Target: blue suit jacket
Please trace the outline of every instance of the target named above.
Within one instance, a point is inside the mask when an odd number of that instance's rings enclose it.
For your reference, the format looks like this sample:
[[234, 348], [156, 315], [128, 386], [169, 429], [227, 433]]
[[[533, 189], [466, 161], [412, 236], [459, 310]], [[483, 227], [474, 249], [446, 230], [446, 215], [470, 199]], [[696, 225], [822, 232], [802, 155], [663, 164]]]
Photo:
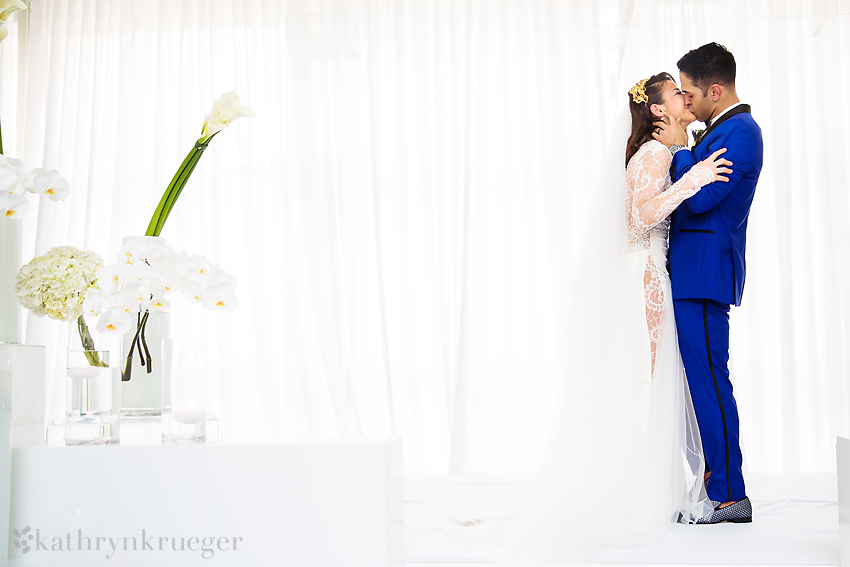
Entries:
[[733, 163], [728, 182], [716, 182], [703, 187], [698, 193], [683, 202], [674, 214], [671, 225], [669, 248], [670, 269], [673, 299], [706, 298], [727, 304], [740, 305], [745, 279], [745, 253], [747, 221], [756, 186], [763, 163], [763, 144], [761, 130], [751, 116], [748, 106], [742, 105], [730, 111], [710, 127], [692, 150], [680, 150], [674, 155], [671, 167], [671, 175], [674, 180], [679, 179], [695, 164], [719, 149], [728, 148], [722, 156]]

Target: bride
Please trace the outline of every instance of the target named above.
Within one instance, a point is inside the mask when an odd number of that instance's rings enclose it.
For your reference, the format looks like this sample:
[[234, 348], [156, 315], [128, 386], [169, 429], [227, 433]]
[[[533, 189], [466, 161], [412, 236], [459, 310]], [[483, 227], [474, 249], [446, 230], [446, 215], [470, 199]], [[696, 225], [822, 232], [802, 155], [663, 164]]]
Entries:
[[[693, 167], [681, 180], [671, 184], [669, 169], [672, 157], [667, 147], [652, 138], [653, 122], [664, 117], [687, 125], [695, 120], [673, 78], [665, 72], [640, 81], [629, 92], [629, 113], [614, 131], [597, 188], [595, 212], [585, 233], [586, 243], [570, 294], [573, 302], [565, 346], [570, 364], [560, 395], [559, 411], [550, 431], [541, 469], [526, 485], [528, 496], [518, 522], [499, 551], [497, 563], [512, 565], [553, 565], [590, 561], [598, 548], [644, 546], [658, 542], [673, 523], [695, 523], [713, 510], [703, 484], [704, 465], [696, 420], [679, 353], [668, 272], [666, 268], [669, 216], [680, 204], [710, 182], [728, 180], [730, 161], [720, 158], [723, 148]], [[621, 166], [624, 145], [626, 167]]]

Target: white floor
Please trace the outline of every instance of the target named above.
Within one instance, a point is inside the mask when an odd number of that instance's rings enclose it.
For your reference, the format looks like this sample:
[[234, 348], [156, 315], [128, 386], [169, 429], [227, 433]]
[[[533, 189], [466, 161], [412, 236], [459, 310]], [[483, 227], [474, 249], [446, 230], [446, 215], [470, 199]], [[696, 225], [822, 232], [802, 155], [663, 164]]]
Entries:
[[[748, 474], [748, 494], [754, 506], [754, 522], [747, 525], [686, 526], [675, 525], [663, 543], [653, 547], [630, 550], [608, 550], [600, 558], [601, 564], [678, 565], [700, 566], [717, 565], [839, 565], [838, 511], [836, 481], [830, 474]], [[489, 475], [407, 474], [405, 480], [405, 565], [417, 567], [461, 567], [493, 562], [496, 546], [477, 543], [474, 531], [488, 530], [486, 521], [470, 526], [470, 538], [457, 538], [456, 530], [445, 530], [453, 509], [474, 503], [484, 520], [521, 502], [522, 495], [519, 483], [524, 475]], [[501, 522], [500, 530], [510, 529], [510, 522]], [[493, 541], [492, 537], [478, 538]]]

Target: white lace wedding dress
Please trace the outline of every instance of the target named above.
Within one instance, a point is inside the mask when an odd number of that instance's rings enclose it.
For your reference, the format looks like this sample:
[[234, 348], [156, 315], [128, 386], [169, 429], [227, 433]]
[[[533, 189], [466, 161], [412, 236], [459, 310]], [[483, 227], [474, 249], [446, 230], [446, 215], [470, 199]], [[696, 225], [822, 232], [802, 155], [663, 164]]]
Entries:
[[[559, 565], [590, 561], [600, 548], [644, 546], [658, 542], [674, 522], [688, 523], [711, 512], [702, 482], [703, 462], [696, 420], [679, 353], [668, 273], [666, 269], [669, 214], [713, 179], [712, 172], [699, 164], [674, 185], [668, 176], [672, 157], [665, 146], [654, 140], [644, 144], [630, 160], [623, 179], [622, 171], [604, 183], [609, 195], [600, 201], [597, 228], [572, 293], [581, 298], [572, 311], [570, 325], [583, 327], [571, 335], [569, 349], [575, 365], [565, 380], [560, 411], [550, 432], [542, 468], [528, 485], [529, 498], [499, 553], [498, 565]], [[615, 214], [617, 198], [626, 200], [625, 215]]]

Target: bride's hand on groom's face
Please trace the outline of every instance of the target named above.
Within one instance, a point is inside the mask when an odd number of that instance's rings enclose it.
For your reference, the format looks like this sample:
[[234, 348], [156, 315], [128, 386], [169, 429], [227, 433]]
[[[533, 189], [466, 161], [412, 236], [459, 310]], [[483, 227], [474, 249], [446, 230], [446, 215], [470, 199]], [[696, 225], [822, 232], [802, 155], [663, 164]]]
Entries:
[[687, 134], [684, 127], [681, 123], [681, 119], [675, 119], [666, 112], [662, 119], [653, 123], [655, 127], [653, 134], [653, 138], [657, 140], [666, 146], [679, 145], [687, 145]]

